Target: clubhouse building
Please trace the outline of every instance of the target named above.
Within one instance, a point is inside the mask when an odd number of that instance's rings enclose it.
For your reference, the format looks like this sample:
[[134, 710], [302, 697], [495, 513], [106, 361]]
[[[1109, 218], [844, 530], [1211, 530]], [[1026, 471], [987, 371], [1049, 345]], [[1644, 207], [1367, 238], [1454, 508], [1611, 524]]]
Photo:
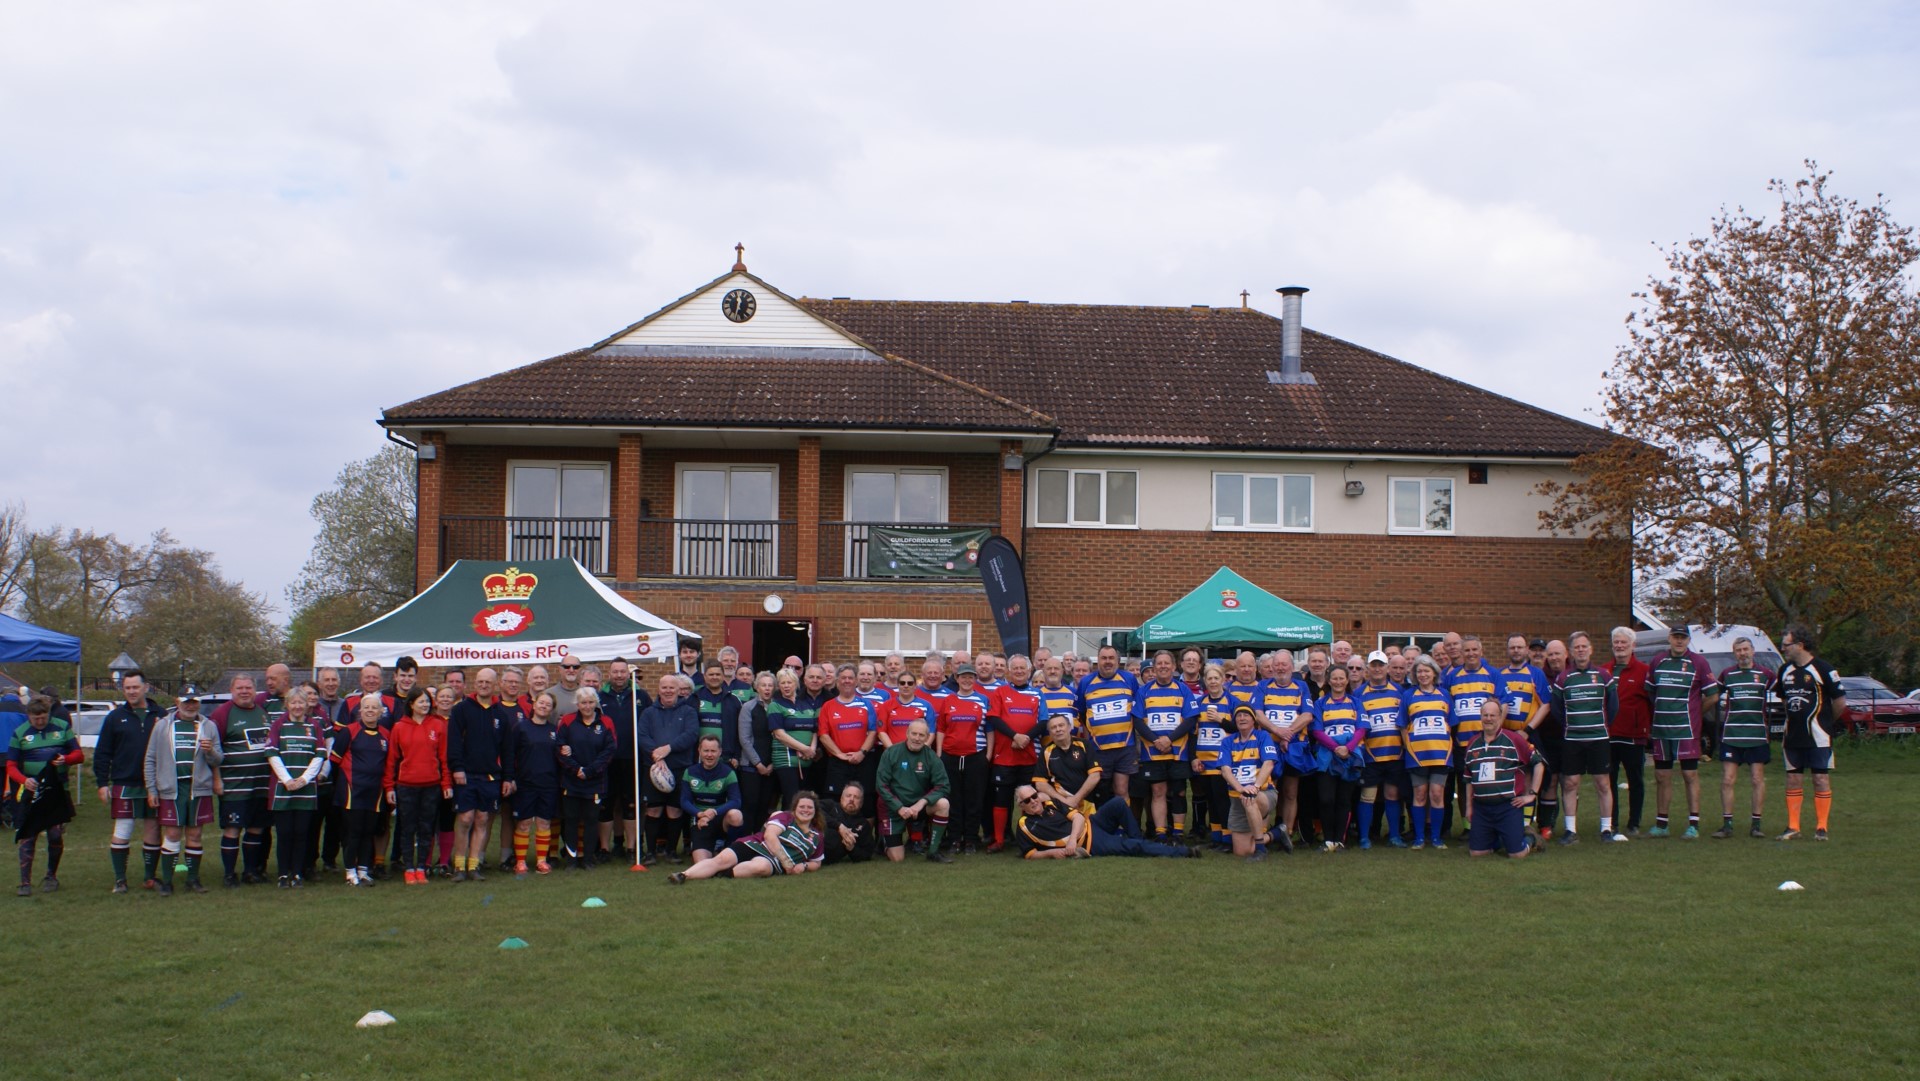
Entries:
[[419, 449], [416, 589], [460, 559], [574, 558], [638, 603], [767, 669], [791, 653], [812, 659], [999, 647], [977, 575], [966, 576], [968, 545], [993, 532], [1009, 537], [1025, 559], [1036, 643], [1083, 653], [1114, 629], [1132, 629], [1224, 566], [1327, 620], [1357, 648], [1460, 632], [1602, 632], [1630, 617], [1630, 582], [1596, 574], [1581, 539], [1542, 533], [1540, 482], [1569, 479], [1572, 459], [1613, 439], [1607, 432], [1301, 326], [1302, 290], [1283, 290], [1283, 318], [1246, 308], [792, 298], [736, 262], [729, 272], [593, 345], [388, 408], [379, 423]]

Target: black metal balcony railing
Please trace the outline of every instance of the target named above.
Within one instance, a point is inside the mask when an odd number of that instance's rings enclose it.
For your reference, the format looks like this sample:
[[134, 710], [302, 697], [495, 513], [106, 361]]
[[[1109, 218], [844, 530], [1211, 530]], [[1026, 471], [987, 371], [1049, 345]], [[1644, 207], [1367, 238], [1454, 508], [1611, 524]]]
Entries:
[[[882, 527], [895, 530], [941, 533], [959, 530], [976, 529], [992, 532], [997, 530], [997, 522], [963, 522], [917, 523], [822, 521], [819, 532], [819, 575], [821, 579], [867, 579], [871, 528]], [[886, 576], [903, 578], [922, 577], [912, 574]]]
[[442, 572], [458, 559], [521, 560], [575, 558], [596, 576], [609, 573], [611, 518], [477, 516], [453, 515], [440, 518], [439, 535], [439, 561]]
[[672, 576], [747, 579], [794, 578], [797, 547], [793, 542], [793, 521], [639, 518], [639, 574], [642, 578]]

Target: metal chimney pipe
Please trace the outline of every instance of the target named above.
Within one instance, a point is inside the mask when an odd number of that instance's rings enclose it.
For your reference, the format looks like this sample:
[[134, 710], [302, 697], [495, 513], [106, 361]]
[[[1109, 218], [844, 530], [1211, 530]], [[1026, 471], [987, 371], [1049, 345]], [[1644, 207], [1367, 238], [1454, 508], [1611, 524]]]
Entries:
[[1302, 296], [1309, 291], [1306, 286], [1285, 286], [1276, 290], [1282, 297], [1282, 353], [1280, 375], [1280, 383], [1316, 383], [1315, 377], [1303, 371], [1301, 328]]

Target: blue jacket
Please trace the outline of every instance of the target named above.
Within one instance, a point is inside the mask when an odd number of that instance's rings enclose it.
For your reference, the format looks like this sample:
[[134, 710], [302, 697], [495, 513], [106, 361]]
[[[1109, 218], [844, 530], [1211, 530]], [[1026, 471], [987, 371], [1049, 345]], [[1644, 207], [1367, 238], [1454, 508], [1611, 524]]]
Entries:
[[662, 706], [657, 702], [645, 708], [639, 715], [635, 736], [642, 769], [646, 769], [652, 760], [652, 751], [663, 744], [671, 747], [665, 762], [678, 777], [693, 761], [699, 730], [699, 719], [696, 705], [688, 700], [683, 700], [670, 707]]
[[564, 794], [583, 797], [604, 795], [607, 791], [607, 774], [616, 752], [616, 739], [604, 716], [596, 714], [595, 723], [589, 724], [580, 721], [577, 714], [569, 714], [558, 727], [556, 754], [560, 748], [570, 749], [571, 755], [558, 758], [561, 772], [561, 787]]
[[144, 713], [136, 713], [125, 703], [115, 707], [104, 719], [93, 754], [93, 765], [96, 787], [115, 785], [143, 787], [146, 751], [153, 726], [165, 713], [153, 702], [148, 702]]

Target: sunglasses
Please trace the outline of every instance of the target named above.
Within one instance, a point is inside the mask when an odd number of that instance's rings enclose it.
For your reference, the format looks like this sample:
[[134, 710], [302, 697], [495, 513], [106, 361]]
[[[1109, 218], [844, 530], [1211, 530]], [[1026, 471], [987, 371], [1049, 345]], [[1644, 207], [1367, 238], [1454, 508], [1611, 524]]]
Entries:
[[579, 664], [563, 664], [559, 666], [564, 670], [574, 670], [583, 667]]

